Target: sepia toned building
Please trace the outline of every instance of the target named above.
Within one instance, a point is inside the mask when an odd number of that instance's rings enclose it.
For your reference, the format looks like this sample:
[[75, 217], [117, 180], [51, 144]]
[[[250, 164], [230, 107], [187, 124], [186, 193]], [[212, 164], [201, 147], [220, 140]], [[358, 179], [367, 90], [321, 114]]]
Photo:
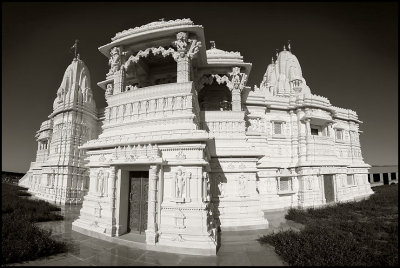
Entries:
[[[268, 66], [261, 84], [252, 88], [246, 84], [252, 65], [244, 60], [240, 53], [221, 50], [211, 40], [211, 48], [207, 50], [203, 26], [194, 24], [189, 18], [167, 21], [161, 20], [117, 33], [109, 43], [99, 48], [109, 61], [110, 69], [98, 86], [104, 90], [107, 104], [103, 111], [97, 112], [91, 94], [89, 73], [82, 61], [76, 58], [67, 70], [54, 105], [54, 111], [38, 132], [39, 150], [35, 161], [21, 183], [42, 198], [64, 202], [83, 202], [80, 216], [73, 224], [73, 230], [110, 241], [126, 244], [142, 241], [148, 249], [207, 255], [216, 254], [219, 230], [268, 229], [268, 220], [264, 216], [264, 212], [292, 207], [305, 208], [368, 197], [372, 192], [368, 179], [368, 165], [363, 161], [359, 139], [359, 119], [354, 111], [332, 106], [328, 99], [312, 94], [303, 76], [299, 62], [289, 46], [280, 51]], [[73, 78], [65, 78], [70, 69]]]

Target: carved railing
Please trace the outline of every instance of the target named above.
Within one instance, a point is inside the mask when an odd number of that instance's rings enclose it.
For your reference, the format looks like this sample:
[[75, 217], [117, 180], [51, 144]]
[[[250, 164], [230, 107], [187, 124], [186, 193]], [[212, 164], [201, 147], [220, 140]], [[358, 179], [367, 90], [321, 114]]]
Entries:
[[201, 128], [211, 133], [219, 134], [228, 133], [245, 133], [245, 127], [244, 112], [238, 111], [237, 112], [231, 111], [200, 111], [201, 124], [200, 124]]
[[109, 124], [130, 121], [137, 121], [144, 120], [148, 118], [164, 117], [178, 113], [189, 113], [193, 111], [193, 104], [192, 83], [190, 83], [158, 85], [140, 89], [121, 94], [115, 95], [109, 98], [109, 105], [105, 110], [105, 123]]

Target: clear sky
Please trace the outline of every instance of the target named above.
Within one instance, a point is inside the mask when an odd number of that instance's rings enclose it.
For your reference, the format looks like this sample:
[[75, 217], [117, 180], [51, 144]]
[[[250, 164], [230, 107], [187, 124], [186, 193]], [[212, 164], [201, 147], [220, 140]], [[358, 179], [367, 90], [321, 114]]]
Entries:
[[371, 165], [397, 164], [398, 158], [398, 2], [377, 3], [348, 3], [344, 2], [334, 3], [269, 3], [213, 2], [143, 3], [111, 3], [105, 2], [93, 3], [10, 3], [2, 3], [2, 171], [26, 172], [34, 159], [37, 147], [34, 134], [52, 111], [52, 104], [66, 68], [71, 63], [73, 56], [69, 51], [76, 38], [80, 40], [79, 53], [91, 72], [92, 88], [98, 108], [105, 106], [104, 93], [96, 84], [104, 79], [109, 68], [107, 58], [98, 51], [98, 47], [110, 42], [115, 33], [161, 19], [191, 18], [195, 24], [204, 25], [207, 50], [211, 39], [215, 41], [217, 48], [230, 51], [240, 51], [246, 62], [254, 63], [247, 85], [258, 85], [277, 47], [280, 51], [289, 38], [292, 44], [292, 51], [298, 58], [305, 78], [313, 94], [327, 97], [334, 106], [355, 110], [363, 123], [360, 128], [363, 132], [360, 137], [364, 160]]

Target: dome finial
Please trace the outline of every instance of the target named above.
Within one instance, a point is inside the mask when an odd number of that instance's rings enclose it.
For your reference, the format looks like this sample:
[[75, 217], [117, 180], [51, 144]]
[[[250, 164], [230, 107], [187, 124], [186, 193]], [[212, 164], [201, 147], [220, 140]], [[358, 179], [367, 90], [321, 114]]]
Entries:
[[286, 46], [284, 44], [283, 49], [285, 52], [286, 50]]
[[278, 60], [278, 56], [279, 54], [278, 49], [274, 49], [276, 50], [276, 57]]
[[291, 53], [291, 44], [289, 39], [288, 42], [288, 49]]
[[74, 50], [74, 59], [76, 59], [78, 54], [77, 51], [78, 53], [78, 46], [79, 40], [77, 39], [76, 38], [75, 43], [71, 48], [71, 50]]
[[215, 49], [216, 47], [215, 41], [210, 41], [211, 47], [211, 49]]

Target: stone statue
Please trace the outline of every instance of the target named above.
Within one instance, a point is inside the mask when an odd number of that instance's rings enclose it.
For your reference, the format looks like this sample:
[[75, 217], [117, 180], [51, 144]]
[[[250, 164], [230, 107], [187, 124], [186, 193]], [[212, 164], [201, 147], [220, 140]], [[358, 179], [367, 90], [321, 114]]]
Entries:
[[109, 74], [112, 74], [119, 70], [119, 69], [121, 65], [121, 52], [119, 47], [113, 47], [110, 52], [110, 55], [109, 64], [111, 68], [110, 69]]
[[106, 184], [107, 184], [108, 173], [106, 174], [101, 170], [98, 174], [97, 179], [98, 177], [97, 192], [102, 195], [105, 193]]
[[231, 79], [230, 83], [228, 83], [231, 90], [237, 89], [241, 90], [243, 89], [247, 79], [247, 75], [245, 73], [241, 73], [239, 67], [234, 67], [231, 73], [228, 73], [231, 75]]
[[177, 51], [181, 53], [184, 53], [186, 51], [187, 43], [187, 33], [183, 32], [179, 32], [177, 35], [177, 40], [172, 43], [177, 47]]
[[108, 96], [113, 94], [113, 86], [110, 82], [110, 84], [107, 84], [106, 93], [107, 97]]
[[186, 184], [186, 180], [185, 175], [180, 168], [175, 174], [176, 190], [176, 197], [181, 198], [182, 198], [185, 184]]

